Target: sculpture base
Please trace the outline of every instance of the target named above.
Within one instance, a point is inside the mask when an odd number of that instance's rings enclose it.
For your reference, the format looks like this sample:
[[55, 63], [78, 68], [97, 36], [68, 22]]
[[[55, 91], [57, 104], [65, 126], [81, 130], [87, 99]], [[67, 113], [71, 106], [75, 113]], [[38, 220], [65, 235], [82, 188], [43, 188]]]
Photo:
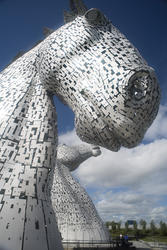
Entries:
[[113, 249], [113, 247], [114, 247], [112, 242], [104, 243], [95, 243], [91, 242], [93, 243], [81, 242], [83, 243], [79, 242], [67, 242], [65, 243], [64, 241], [63, 246], [64, 250], [87, 250], [91, 249], [92, 250], [97, 249], [95, 250], [99, 249], [97, 250]]

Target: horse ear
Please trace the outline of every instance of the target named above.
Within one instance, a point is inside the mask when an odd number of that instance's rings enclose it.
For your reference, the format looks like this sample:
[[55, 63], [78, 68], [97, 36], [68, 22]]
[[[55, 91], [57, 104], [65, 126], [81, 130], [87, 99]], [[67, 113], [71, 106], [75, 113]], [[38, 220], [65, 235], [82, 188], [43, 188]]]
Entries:
[[72, 12], [70, 12], [64, 11], [64, 23], [67, 23], [73, 21], [76, 17], [76, 15]]
[[103, 25], [107, 23], [107, 20], [103, 13], [101, 13], [101, 11], [95, 8], [93, 8], [89, 10], [84, 14], [86, 15], [84, 15], [86, 19], [88, 22], [89, 23], [95, 25]]
[[70, 7], [71, 11], [69, 12], [65, 11], [64, 14], [64, 22], [67, 23], [72, 21], [78, 16], [83, 16], [86, 12], [88, 9], [85, 5], [82, 0], [70, 0]]
[[85, 14], [88, 9], [85, 5], [82, 0], [70, 0], [70, 7], [71, 11], [77, 15], [78, 17], [78, 15], [81, 16]]

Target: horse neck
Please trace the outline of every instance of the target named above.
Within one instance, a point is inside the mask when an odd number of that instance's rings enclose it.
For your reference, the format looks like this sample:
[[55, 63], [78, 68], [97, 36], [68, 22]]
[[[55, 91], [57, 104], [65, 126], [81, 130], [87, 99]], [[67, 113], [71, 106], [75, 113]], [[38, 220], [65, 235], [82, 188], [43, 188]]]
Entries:
[[10, 117], [14, 115], [12, 114], [17, 111], [20, 106], [21, 101], [25, 96], [28, 91], [33, 84], [33, 81], [37, 73], [35, 65], [36, 51], [32, 50], [20, 58], [10, 65], [3, 71], [0, 74], [0, 110], [1, 124], [5, 122], [5, 121], [9, 121]]
[[0, 148], [4, 149], [0, 153], [0, 161], [3, 163], [10, 163], [12, 164], [19, 163], [33, 167], [42, 167], [51, 168], [55, 166], [55, 161], [57, 137], [56, 114], [54, 106], [51, 97], [44, 88], [39, 79], [39, 77], [35, 67], [35, 52], [32, 52], [24, 56], [8, 67], [1, 75], [0, 81], [1, 81], [1, 103], [0, 142]]

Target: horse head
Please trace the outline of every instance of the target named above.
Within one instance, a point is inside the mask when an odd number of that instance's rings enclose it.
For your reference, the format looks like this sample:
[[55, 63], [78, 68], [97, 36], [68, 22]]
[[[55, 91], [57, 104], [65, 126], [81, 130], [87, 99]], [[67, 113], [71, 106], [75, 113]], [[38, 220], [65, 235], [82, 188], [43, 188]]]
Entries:
[[65, 14], [65, 18], [66, 24], [46, 38], [39, 50], [39, 54], [38, 67], [40, 78], [46, 88], [54, 94], [60, 97], [75, 113], [75, 125], [78, 136], [84, 141], [104, 147], [113, 151], [118, 151], [121, 146], [129, 148], [133, 147], [139, 144], [143, 138], [146, 131], [153, 121], [158, 111], [160, 99], [160, 91], [154, 71], [146, 62], [135, 47], [129, 41], [110, 21], [99, 9], [87, 9], [80, 0], [72, 0], [71, 5], [72, 12]]
[[93, 156], [96, 157], [100, 155], [101, 153], [101, 151], [99, 147], [94, 145], [86, 144], [82, 144], [73, 146], [69, 146], [64, 144], [60, 144], [57, 149], [57, 163], [59, 163], [59, 162], [65, 166], [71, 171], [73, 171], [77, 168], [78, 168], [80, 164], [89, 158]]

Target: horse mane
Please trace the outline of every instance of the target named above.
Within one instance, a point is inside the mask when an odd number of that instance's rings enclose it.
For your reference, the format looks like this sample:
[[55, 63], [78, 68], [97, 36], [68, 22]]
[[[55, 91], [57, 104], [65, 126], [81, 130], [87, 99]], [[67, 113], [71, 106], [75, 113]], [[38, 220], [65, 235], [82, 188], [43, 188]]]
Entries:
[[82, 0], [70, 0], [70, 7], [71, 11], [70, 12], [68, 11], [64, 11], [64, 22], [67, 23], [73, 21], [77, 16], [81, 16], [85, 14], [86, 13], [88, 9], [85, 5]]

